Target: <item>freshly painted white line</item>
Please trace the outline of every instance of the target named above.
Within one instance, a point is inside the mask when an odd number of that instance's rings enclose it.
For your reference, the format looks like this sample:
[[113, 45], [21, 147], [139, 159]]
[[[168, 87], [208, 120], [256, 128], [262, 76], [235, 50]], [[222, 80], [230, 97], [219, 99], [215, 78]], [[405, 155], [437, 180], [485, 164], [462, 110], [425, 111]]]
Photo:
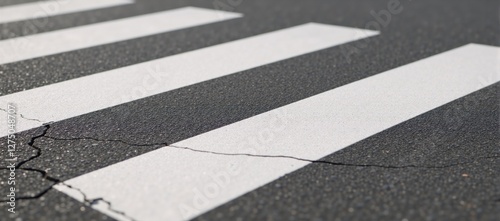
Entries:
[[[498, 47], [471, 44], [394, 69], [364, 79], [229, 125], [185, 140], [177, 143], [69, 180], [64, 182], [81, 190], [90, 198], [101, 197], [112, 203], [113, 209], [124, 212], [137, 220], [179, 220], [192, 218], [259, 187], [308, 164], [308, 162], [284, 158], [276, 158], [220, 155], [186, 150], [178, 147], [188, 147], [199, 150], [223, 153], [242, 153], [264, 155], [284, 155], [316, 160], [407, 120], [499, 81], [500, 77], [496, 69], [496, 54], [500, 52]], [[97, 204], [94, 208], [119, 220], [128, 219], [108, 209], [106, 204]], [[56, 185], [57, 189], [81, 201], [81, 194], [63, 185]]]
[[[316, 51], [355, 40], [354, 35], [359, 29], [320, 24], [310, 23], [218, 45], [113, 70], [20, 92], [0, 97], [0, 107], [6, 107], [7, 103], [12, 102], [18, 104], [18, 109], [25, 117], [34, 118], [46, 121], [58, 121], [88, 113], [168, 91], [274, 62]], [[24, 120], [20, 117], [16, 130], [21, 131], [40, 126], [40, 122]], [[0, 137], [7, 135], [7, 128], [0, 128]], [[7, 118], [0, 118], [0, 124], [4, 123]], [[378, 32], [371, 32], [372, 36]]]
[[[132, 17], [66, 29], [23, 37], [4, 40], [0, 42], [0, 64], [9, 63], [34, 58], [91, 47], [151, 35], [162, 33], [185, 28], [241, 17], [240, 13], [225, 12], [208, 9], [188, 7]], [[218, 15], [224, 14], [223, 18]]]
[[77, 12], [97, 9], [116, 6], [134, 3], [133, 0], [67, 0], [47, 0], [45, 1], [41, 1], [30, 3], [19, 4], [5, 7], [0, 7], [0, 23], [4, 23], [31, 19], [35, 19]]

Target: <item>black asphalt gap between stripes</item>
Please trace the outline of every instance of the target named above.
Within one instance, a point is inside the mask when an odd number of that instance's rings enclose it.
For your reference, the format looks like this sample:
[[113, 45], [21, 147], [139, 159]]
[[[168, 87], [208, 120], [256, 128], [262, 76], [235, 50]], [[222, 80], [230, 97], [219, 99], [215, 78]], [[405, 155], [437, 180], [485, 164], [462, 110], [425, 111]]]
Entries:
[[[157, 95], [18, 133], [18, 155], [22, 164], [17, 173], [19, 188], [15, 214], [8, 213], [5, 202], [0, 207], [1, 220], [107, 220], [114, 220], [50, 187], [55, 184], [153, 150], [341, 86], [469, 43], [500, 46], [500, 28], [497, 1], [435, 0], [401, 0], [402, 12], [393, 16], [379, 36], [347, 44], [360, 50], [347, 55], [342, 46], [334, 47]], [[500, 215], [500, 104], [500, 84], [497, 83], [398, 125], [339, 151], [200, 216], [194, 220], [487, 220], [497, 220]], [[0, 66], [0, 96], [117, 68], [310, 22], [362, 28], [369, 22], [375, 20], [370, 11], [386, 10], [389, 0], [289, 1], [244, 0], [233, 11], [245, 14], [242, 18], [75, 51]], [[213, 8], [213, 1], [175, 0], [171, 1], [137, 0], [136, 4], [51, 17], [46, 27], [29, 29], [29, 21], [0, 24], [0, 39], [22, 36], [187, 6]], [[3, 168], [0, 189], [8, 188], [2, 179], [6, 176]], [[7, 155], [5, 148], [0, 148], [0, 159]], [[13, 1], [0, 1], [0, 5], [12, 5]], [[7, 139], [2, 137], [0, 145], [4, 147]], [[2, 193], [0, 201], [8, 200]]]

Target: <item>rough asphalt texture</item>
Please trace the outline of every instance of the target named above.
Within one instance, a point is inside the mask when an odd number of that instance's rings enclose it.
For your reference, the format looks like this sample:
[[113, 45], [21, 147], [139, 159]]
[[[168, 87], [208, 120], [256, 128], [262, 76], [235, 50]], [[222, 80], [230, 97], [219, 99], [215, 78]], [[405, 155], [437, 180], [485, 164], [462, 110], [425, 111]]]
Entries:
[[[18, 149], [22, 164], [18, 174], [20, 190], [17, 194], [28, 199], [18, 199], [15, 215], [8, 214], [4, 202], [0, 207], [0, 218], [9, 220], [113, 220], [108, 217], [51, 188], [54, 179], [63, 181], [124, 160], [161, 147], [155, 143], [173, 143], [358, 80], [470, 43], [500, 46], [499, 1], [440, 0], [436, 1], [400, 0], [404, 11], [394, 16], [379, 36], [348, 44], [361, 50], [347, 56], [339, 46], [249, 70], [56, 123], [20, 133]], [[500, 83], [491, 86], [389, 129], [324, 158], [328, 163], [314, 163], [279, 179], [201, 216], [196, 220], [489, 220], [497, 220], [500, 215], [500, 105]], [[330, 1], [323, 0], [289, 1], [244, 0], [233, 11], [244, 13], [243, 18], [71, 52], [0, 66], [1, 95], [12, 93], [120, 67], [218, 44], [309, 22], [315, 22], [361, 28], [374, 19], [369, 12], [387, 9], [388, 0]], [[137, 4], [52, 17], [41, 27], [32, 28], [27, 21], [0, 25], [0, 39], [4, 39], [187, 6], [213, 8], [212, 1], [176, 0], [137, 0]], [[6, 149], [0, 148], [0, 160], [6, 155]], [[0, 137], [0, 144], [3, 148], [7, 139]], [[2, 0], [0, 5], [8, 5], [14, 2]], [[0, 189], [7, 189], [6, 183], [0, 183]], [[0, 200], [7, 200], [2, 193]]]

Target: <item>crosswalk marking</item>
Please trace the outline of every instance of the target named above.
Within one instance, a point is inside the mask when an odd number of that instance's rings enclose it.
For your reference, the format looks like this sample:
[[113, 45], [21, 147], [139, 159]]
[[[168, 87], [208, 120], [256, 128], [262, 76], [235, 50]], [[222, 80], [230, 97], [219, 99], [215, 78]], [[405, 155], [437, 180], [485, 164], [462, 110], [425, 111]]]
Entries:
[[217, 11], [215, 10], [192, 7], [185, 7], [183, 8], [160, 12], [93, 24], [33, 35], [20, 38], [16, 38], [0, 41], [0, 64], [9, 63], [34, 58], [101, 45], [171, 31], [241, 17], [242, 15], [238, 13]]
[[[302, 25], [272, 32], [185, 53], [108, 71], [16, 93], [0, 97], [0, 105], [4, 106], [9, 102], [15, 102], [19, 112], [28, 117], [48, 121], [59, 121], [153, 95], [216, 78], [278, 61], [331, 47], [351, 41], [357, 40], [356, 34], [360, 29], [312, 23]], [[18, 119], [17, 131], [22, 131], [40, 126], [40, 122]], [[365, 30], [366, 36], [374, 35], [379, 32]], [[8, 132], [1, 128], [0, 137], [5, 136]], [[0, 118], [0, 123], [4, 124], [7, 118]]]
[[[293, 160], [286, 158], [275, 158], [239, 156], [228, 156], [210, 153], [222, 153], [231, 154], [244, 153], [271, 156], [284, 155], [315, 160], [419, 115], [499, 81], [500, 77], [497, 68], [497, 55], [500, 51], [499, 47], [471, 44], [360, 80], [326, 92], [256, 116], [185, 140], [177, 143], [78, 177], [64, 182], [83, 191], [88, 198], [103, 198], [112, 203], [114, 210], [123, 212], [137, 220], [179, 220], [192, 218], [198, 215], [308, 164], [308, 162]], [[129, 219], [110, 210], [107, 204], [99, 203], [94, 208], [119, 220]], [[57, 189], [81, 201], [82, 197], [80, 193], [63, 185], [56, 185]], [[181, 148], [186, 147], [208, 152], [202, 153]]]
[[71, 13], [102, 8], [117, 6], [121, 5], [130, 4], [134, 2], [133, 0], [80, 0], [60, 1], [49, 0], [45, 1], [40, 1], [3, 7], [0, 8], [0, 23], [5, 23], [46, 17]]

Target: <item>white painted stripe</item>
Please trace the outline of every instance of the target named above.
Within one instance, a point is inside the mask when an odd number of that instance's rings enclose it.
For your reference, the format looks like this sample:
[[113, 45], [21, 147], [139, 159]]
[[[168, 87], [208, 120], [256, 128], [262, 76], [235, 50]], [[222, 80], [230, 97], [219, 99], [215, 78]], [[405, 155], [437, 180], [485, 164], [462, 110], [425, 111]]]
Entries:
[[[151, 35], [221, 21], [241, 17], [240, 13], [225, 12], [208, 9], [189, 7], [120, 19], [111, 21], [93, 24], [34, 35], [0, 41], [0, 64], [13, 62], [81, 49]], [[221, 18], [220, 14], [225, 14]]]
[[[228, 153], [247, 153], [263, 155], [285, 155], [316, 160], [405, 121], [499, 81], [499, 73], [495, 71], [496, 56], [500, 51], [498, 47], [471, 44], [382, 73], [273, 110], [174, 144], [175, 147], [165, 147], [64, 182], [82, 190], [90, 198], [102, 197], [112, 203], [114, 210], [123, 211], [129, 216], [139, 220], [179, 220], [192, 218], [259, 187], [308, 164], [307, 162], [283, 158], [265, 158], [242, 156], [227, 156], [196, 152], [176, 147], [190, 147], [198, 150]], [[103, 204], [98, 204], [94, 208], [119, 220], [128, 220], [111, 211]], [[81, 201], [79, 193], [62, 185], [57, 185], [57, 189]]]
[[3, 7], [0, 8], [0, 23], [4, 23], [32, 19], [42, 18], [59, 15], [78, 12], [122, 5], [134, 3], [134, 0], [61, 0], [48, 0], [44, 1], [40, 1], [31, 3], [27, 3]]
[[[147, 62], [41, 87], [0, 97], [0, 107], [5, 107], [9, 101], [18, 104], [18, 112], [29, 118], [35, 118], [47, 121], [58, 121], [77, 116], [153, 95], [227, 75], [252, 68], [319, 50], [355, 40], [355, 34], [359, 29], [311, 23], [248, 38]], [[19, 119], [17, 129], [21, 131], [40, 126], [39, 122]], [[0, 128], [0, 136], [5, 136], [7, 132], [6, 128]], [[7, 118], [0, 118], [0, 125], [5, 122]], [[368, 34], [373, 35], [377, 33], [372, 31]]]

